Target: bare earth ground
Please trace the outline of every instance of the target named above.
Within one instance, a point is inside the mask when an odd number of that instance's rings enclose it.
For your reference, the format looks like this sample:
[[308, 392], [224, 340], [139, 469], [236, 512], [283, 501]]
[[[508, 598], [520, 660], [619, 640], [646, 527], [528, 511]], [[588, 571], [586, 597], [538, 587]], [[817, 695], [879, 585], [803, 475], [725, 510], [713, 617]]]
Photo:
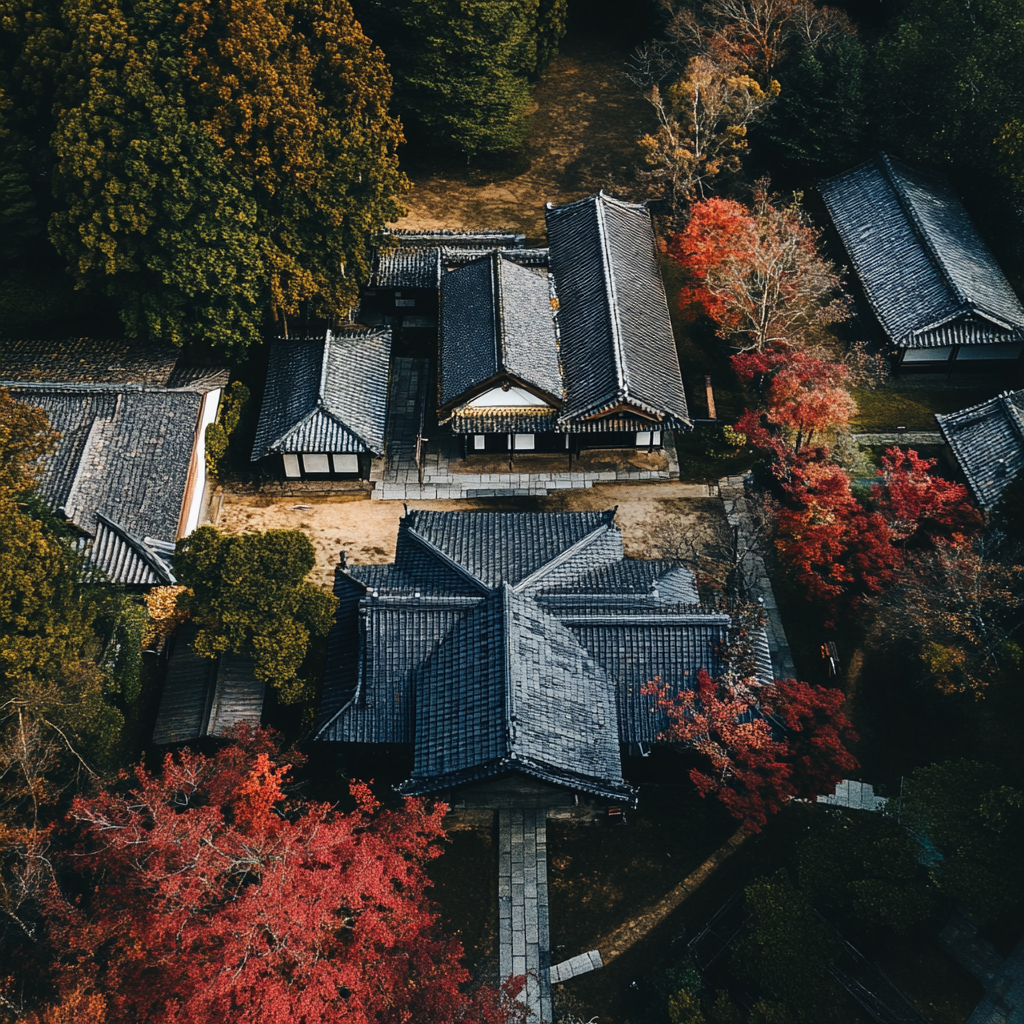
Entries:
[[536, 89], [531, 131], [521, 159], [511, 158], [507, 168], [469, 168], [458, 163], [417, 161], [415, 156], [403, 155], [403, 167], [414, 186], [404, 200], [409, 212], [396, 226], [409, 229], [470, 228], [514, 228], [535, 242], [544, 238], [544, 202], [570, 202], [603, 188], [626, 198], [638, 198], [638, 186], [633, 169], [637, 154], [636, 139], [650, 126], [650, 108], [623, 76], [625, 54], [588, 42], [567, 45]]
[[[216, 525], [223, 531], [232, 533], [281, 528], [304, 530], [314, 543], [317, 555], [314, 580], [329, 587], [342, 550], [353, 564], [389, 563], [394, 558], [398, 524], [405, 510], [402, 501], [372, 501], [362, 496], [316, 496], [274, 497], [226, 492]], [[596, 511], [618, 506], [617, 522], [623, 532], [627, 556], [642, 558], [670, 557], [677, 550], [678, 538], [684, 535], [712, 544], [720, 542], [728, 529], [720, 500], [686, 497], [686, 486], [669, 483], [649, 485], [612, 484], [595, 486], [592, 490], [562, 491], [540, 499], [410, 502], [408, 507], [438, 510]]]

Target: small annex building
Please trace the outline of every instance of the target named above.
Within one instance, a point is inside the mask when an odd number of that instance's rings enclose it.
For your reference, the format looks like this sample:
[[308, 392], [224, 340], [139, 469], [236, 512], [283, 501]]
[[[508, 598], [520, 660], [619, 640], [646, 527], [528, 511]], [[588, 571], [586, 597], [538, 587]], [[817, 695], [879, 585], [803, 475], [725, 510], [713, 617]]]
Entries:
[[152, 740], [160, 746], [192, 742], [207, 737], [221, 737], [239, 725], [259, 728], [265, 695], [265, 683], [255, 677], [253, 659], [225, 652], [216, 658], [201, 657], [193, 650], [198, 627], [186, 622], [173, 634], [158, 714]]
[[464, 438], [467, 453], [505, 451], [576, 451], [583, 447], [659, 447], [666, 430], [690, 430], [691, 426], [664, 287], [657, 264], [653, 226], [646, 205], [625, 203], [602, 192], [570, 205], [547, 208], [548, 260], [529, 265], [518, 252], [491, 252], [461, 266], [448, 267], [441, 280], [439, 401], [438, 420]]
[[277, 338], [271, 346], [265, 390], [251, 457], [252, 463], [266, 461], [287, 478], [368, 478], [372, 459], [384, 455], [392, 341], [390, 327], [329, 330], [323, 338]]
[[1024, 308], [945, 175], [914, 168], [883, 153], [847, 173], [820, 182], [818, 186], [868, 301], [888, 339], [899, 354], [899, 366], [911, 371], [985, 368], [988, 372], [1013, 363], [1024, 350]]
[[136, 342], [71, 339], [61, 341], [9, 340], [0, 341], [0, 384], [14, 397], [45, 411], [52, 428], [60, 434], [54, 454], [46, 459], [38, 490], [49, 505], [78, 529], [88, 565], [112, 582], [132, 586], [151, 586], [174, 582], [171, 558], [176, 540], [192, 532], [199, 525], [207, 482], [203, 439], [206, 427], [215, 420], [228, 374], [220, 369], [183, 364], [178, 350]]
[[996, 397], [954, 413], [936, 415], [936, 421], [980, 508], [987, 513], [998, 505], [1008, 484], [1024, 469], [1024, 390], [1001, 393]]
[[[573, 792], [616, 802], [634, 800], [636, 791], [623, 778], [622, 755], [644, 753], [666, 724], [642, 686], [656, 678], [680, 689], [692, 685], [700, 668], [719, 673], [730, 616], [702, 610], [691, 571], [672, 562], [627, 559], [613, 509], [605, 512], [520, 513], [409, 511], [401, 521], [393, 564], [338, 567], [334, 589], [339, 602], [316, 732], [318, 741], [343, 744], [350, 752], [408, 757], [409, 776], [397, 789], [409, 795], [432, 794], [471, 806], [553, 806], [571, 801]], [[763, 638], [762, 676], [772, 680], [767, 641]]]

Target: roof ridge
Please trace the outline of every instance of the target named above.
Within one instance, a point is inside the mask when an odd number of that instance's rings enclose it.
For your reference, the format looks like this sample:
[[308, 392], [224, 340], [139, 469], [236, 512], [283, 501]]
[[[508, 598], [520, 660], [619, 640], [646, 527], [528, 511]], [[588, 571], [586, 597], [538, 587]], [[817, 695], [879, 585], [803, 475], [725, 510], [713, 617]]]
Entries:
[[1019, 392], [1009, 391], [1004, 391], [996, 397], [1002, 407], [1010, 422], [1012, 428], [1017, 435], [1020, 441], [1024, 444], [1024, 420], [1019, 409], [1014, 402], [1013, 397]]
[[492, 315], [494, 327], [495, 364], [496, 373], [504, 370], [506, 365], [505, 361], [503, 292], [501, 277], [501, 259], [497, 251], [493, 251], [490, 255], [489, 261], [492, 284]]
[[463, 565], [445, 553], [442, 549], [416, 530], [412, 525], [404, 526], [408, 534], [444, 565], [454, 570], [460, 575], [480, 589], [482, 593], [490, 594], [492, 589]]
[[518, 736], [515, 697], [513, 690], [512, 657], [512, 647], [514, 632], [511, 626], [513, 610], [512, 606], [513, 598], [517, 596], [508, 581], [501, 581], [501, 596], [502, 606], [500, 620], [502, 635], [502, 664], [504, 716], [507, 749], [509, 759], [515, 759], [516, 755], [515, 749]]
[[[976, 310], [982, 311], [981, 307], [968, 298], [956, 282], [919, 216], [893, 163], [893, 158], [883, 151], [879, 151], [885, 175], [894, 189], [898, 200], [914, 227], [935, 265], [960, 306], [959, 313]], [[948, 185], [948, 180], [942, 174], [934, 174], [935, 179]]]
[[525, 594], [526, 590], [533, 587], [535, 583], [541, 580], [552, 571], [565, 563], [605, 535], [615, 529], [614, 524], [614, 510], [611, 510], [611, 521], [607, 519], [598, 525], [569, 547], [564, 549], [551, 559], [528, 576], [516, 583], [513, 588], [516, 594]]
[[594, 198], [603, 275], [604, 275], [606, 296], [608, 302], [612, 339], [612, 353], [620, 394], [625, 395], [628, 391], [628, 369], [625, 365], [622, 337], [622, 331], [618, 313], [618, 298], [612, 271], [610, 249], [608, 242], [604, 208], [602, 202], [605, 197], [602, 189]]

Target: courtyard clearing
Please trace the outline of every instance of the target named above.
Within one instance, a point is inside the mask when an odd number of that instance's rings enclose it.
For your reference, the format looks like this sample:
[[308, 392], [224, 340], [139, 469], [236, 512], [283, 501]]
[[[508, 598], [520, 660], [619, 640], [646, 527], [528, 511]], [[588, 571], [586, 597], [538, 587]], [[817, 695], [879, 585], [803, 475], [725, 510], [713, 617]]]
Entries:
[[598, 511], [618, 506], [616, 521], [622, 530], [627, 558], [676, 558], [683, 538], [702, 550], [728, 542], [728, 525], [720, 498], [700, 496], [708, 492], [703, 485], [671, 482], [654, 484], [619, 484], [595, 485], [592, 489], [559, 491], [540, 498], [484, 499], [415, 502], [371, 501], [367, 495], [267, 495], [227, 489], [215, 498], [213, 524], [223, 531], [233, 533], [274, 529], [300, 529], [310, 537], [316, 550], [315, 582], [330, 587], [340, 552], [345, 551], [352, 564], [378, 564], [393, 561], [399, 523], [406, 507], [443, 511], [468, 510], [511, 511]]

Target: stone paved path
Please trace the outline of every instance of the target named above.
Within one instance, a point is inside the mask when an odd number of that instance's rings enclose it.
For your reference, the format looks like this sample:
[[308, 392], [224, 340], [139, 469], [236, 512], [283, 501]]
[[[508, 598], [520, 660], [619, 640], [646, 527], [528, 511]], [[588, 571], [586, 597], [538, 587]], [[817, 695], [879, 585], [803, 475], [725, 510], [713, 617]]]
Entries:
[[762, 540], [755, 535], [755, 526], [747, 508], [746, 477], [729, 477], [719, 480], [719, 490], [730, 525], [738, 531], [737, 540], [742, 556], [742, 572], [751, 599], [760, 599], [764, 608], [770, 653], [776, 677], [784, 679], [797, 677], [795, 667], [780, 613], [771, 584], [762, 549]]
[[380, 500], [424, 500], [474, 498], [498, 496], [544, 496], [556, 489], [590, 489], [595, 483], [631, 481], [657, 482], [678, 479], [678, 465], [671, 433], [667, 435], [663, 451], [669, 462], [668, 469], [659, 471], [627, 469], [597, 472], [529, 472], [527, 456], [520, 456], [520, 469], [510, 472], [480, 474], [454, 473], [449, 470], [449, 462], [462, 458], [461, 442], [441, 426], [425, 445], [423, 483], [419, 484], [419, 472], [415, 459], [415, 439], [419, 429], [422, 404], [430, 400], [428, 393], [429, 361], [397, 357], [392, 364], [392, 380], [387, 429], [388, 449], [385, 469], [375, 481], [371, 497]]
[[853, 434], [854, 440], [860, 444], [876, 446], [883, 445], [904, 445], [908, 444], [931, 445], [945, 445], [945, 439], [939, 431], [908, 431], [901, 433], [892, 432], [868, 434]]
[[546, 840], [546, 809], [502, 809], [498, 811], [499, 849], [498, 903], [499, 907], [499, 968], [502, 981], [511, 976], [526, 975], [526, 987], [519, 997], [534, 1015], [528, 1018], [529, 1024], [550, 1024], [552, 1014], [549, 975], [550, 964]]

